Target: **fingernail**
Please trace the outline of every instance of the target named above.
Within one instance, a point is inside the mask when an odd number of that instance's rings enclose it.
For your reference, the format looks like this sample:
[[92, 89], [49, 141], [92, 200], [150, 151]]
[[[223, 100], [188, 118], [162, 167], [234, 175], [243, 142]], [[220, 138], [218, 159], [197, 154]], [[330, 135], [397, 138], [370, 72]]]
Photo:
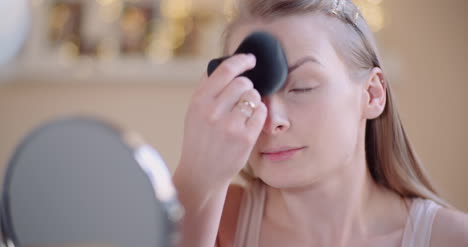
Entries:
[[256, 59], [255, 55], [251, 53], [250, 53], [246, 55], [250, 56], [249, 57], [255, 61]]

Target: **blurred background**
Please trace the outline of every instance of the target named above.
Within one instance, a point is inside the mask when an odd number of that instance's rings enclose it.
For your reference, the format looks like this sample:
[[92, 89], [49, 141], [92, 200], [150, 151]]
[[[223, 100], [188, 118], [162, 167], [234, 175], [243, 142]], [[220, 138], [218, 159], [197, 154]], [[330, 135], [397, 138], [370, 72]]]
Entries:
[[[138, 132], [159, 151], [172, 171], [177, 165], [181, 149], [184, 117], [192, 92], [205, 70], [209, 60], [221, 54], [220, 35], [232, 12], [232, 0], [30, 0], [26, 19], [30, 21], [25, 43], [16, 59], [2, 65], [0, 59], [0, 172], [2, 173], [16, 145], [33, 128], [51, 119], [76, 114], [96, 116], [116, 122], [124, 127]], [[468, 98], [467, 62], [468, 52], [468, 0], [355, 0], [377, 36], [389, 79], [396, 93], [400, 111], [409, 137], [444, 198], [463, 211], [468, 212], [468, 130]], [[7, 44], [9, 25], [8, 21], [0, 26], [0, 44]], [[15, 4], [8, 6], [4, 4], [0, 8], [11, 8], [10, 14], [17, 16]]]

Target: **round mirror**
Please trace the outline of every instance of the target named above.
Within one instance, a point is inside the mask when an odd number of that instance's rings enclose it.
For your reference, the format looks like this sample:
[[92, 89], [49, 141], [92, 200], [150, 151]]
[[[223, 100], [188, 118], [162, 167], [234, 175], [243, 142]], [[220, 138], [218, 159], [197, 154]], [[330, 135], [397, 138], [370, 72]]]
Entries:
[[14, 58], [19, 51], [23, 44], [27, 35], [30, 17], [29, 19], [28, 0], [0, 0], [0, 16], [2, 17], [2, 21], [0, 23], [0, 66], [5, 64]]
[[143, 143], [134, 135], [128, 134], [105, 122], [88, 118], [70, 118], [52, 122], [35, 130], [23, 140], [15, 152], [8, 166], [5, 177], [1, 205], [1, 220], [3, 240], [9, 246], [73, 246], [162, 247], [173, 246], [177, 237], [177, 225], [182, 216], [182, 209], [176, 198], [176, 192], [172, 182], [170, 173], [158, 153], [151, 147]]

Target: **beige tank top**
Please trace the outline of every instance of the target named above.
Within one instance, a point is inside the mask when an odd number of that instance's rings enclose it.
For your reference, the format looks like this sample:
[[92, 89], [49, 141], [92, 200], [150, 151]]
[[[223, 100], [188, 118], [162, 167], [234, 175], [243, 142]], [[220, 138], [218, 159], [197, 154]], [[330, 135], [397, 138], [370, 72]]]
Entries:
[[[241, 203], [234, 243], [233, 247], [254, 247], [258, 246], [266, 193], [265, 185], [261, 182], [256, 180], [251, 182], [249, 189], [245, 190]], [[430, 247], [432, 225], [437, 211], [441, 206], [430, 200], [418, 199], [414, 199], [410, 209], [409, 216], [403, 234], [402, 247]]]

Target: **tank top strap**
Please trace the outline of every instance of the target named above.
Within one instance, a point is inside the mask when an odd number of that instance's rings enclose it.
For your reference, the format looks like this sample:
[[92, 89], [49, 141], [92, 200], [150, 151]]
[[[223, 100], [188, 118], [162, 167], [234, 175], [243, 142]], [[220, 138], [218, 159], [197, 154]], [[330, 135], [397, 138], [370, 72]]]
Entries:
[[253, 247], [258, 246], [261, 226], [263, 215], [266, 193], [265, 189], [265, 185], [259, 180], [251, 181], [244, 192], [240, 207], [239, 215], [236, 230], [234, 242], [234, 247], [247, 247], [245, 246]]
[[432, 228], [433, 222], [435, 218], [437, 211], [441, 206], [430, 200], [423, 199], [419, 198], [414, 198], [410, 210], [409, 216], [404, 231], [402, 243], [402, 247], [429, 247], [431, 238]]

